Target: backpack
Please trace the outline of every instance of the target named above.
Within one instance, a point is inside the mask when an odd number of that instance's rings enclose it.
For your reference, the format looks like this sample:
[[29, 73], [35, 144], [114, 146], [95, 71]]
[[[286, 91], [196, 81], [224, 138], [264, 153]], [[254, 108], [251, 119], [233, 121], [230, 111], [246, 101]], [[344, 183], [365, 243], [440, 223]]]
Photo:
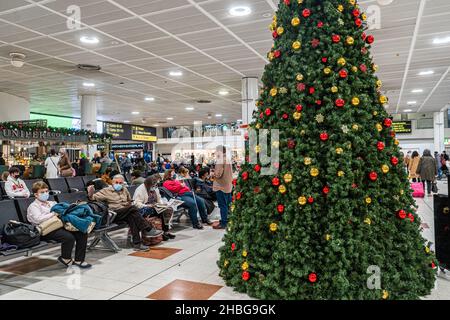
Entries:
[[35, 226], [15, 221], [9, 221], [9, 223], [5, 224], [2, 231], [2, 241], [8, 243], [8, 244], [17, 246], [20, 249], [29, 248], [38, 245], [40, 242], [40, 235], [39, 231]]
[[[145, 216], [144, 219], [157, 230], [162, 230], [162, 222], [160, 217], [156, 216]], [[143, 244], [149, 246], [153, 246], [158, 244], [162, 242], [164, 240], [163, 239], [162, 235], [157, 237], [151, 238], [147, 238], [143, 237], [142, 240]]]
[[101, 224], [101, 225], [97, 227], [103, 227], [107, 226], [109, 214], [109, 210], [107, 205], [101, 202], [95, 201], [91, 201], [86, 204], [90, 207], [94, 214], [100, 215], [102, 217]]

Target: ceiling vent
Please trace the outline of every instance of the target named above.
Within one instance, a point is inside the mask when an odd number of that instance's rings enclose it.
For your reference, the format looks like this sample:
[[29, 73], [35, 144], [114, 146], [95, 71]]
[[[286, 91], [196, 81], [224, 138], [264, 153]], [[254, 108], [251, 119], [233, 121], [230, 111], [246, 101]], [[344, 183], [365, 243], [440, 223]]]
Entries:
[[77, 68], [84, 71], [100, 71], [101, 69], [102, 68], [98, 65], [81, 64], [79, 64], [78, 63]]
[[208, 104], [212, 102], [213, 101], [207, 100], [198, 100], [197, 103], [202, 104]]

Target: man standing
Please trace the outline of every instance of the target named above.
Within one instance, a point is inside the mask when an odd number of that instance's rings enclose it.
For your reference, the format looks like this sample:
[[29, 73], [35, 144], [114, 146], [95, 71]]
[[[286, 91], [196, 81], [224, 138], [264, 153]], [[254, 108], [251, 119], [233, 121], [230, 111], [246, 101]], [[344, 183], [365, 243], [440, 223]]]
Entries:
[[112, 181], [112, 185], [95, 193], [94, 186], [88, 187], [88, 193], [89, 199], [105, 203], [108, 205], [109, 209], [117, 213], [117, 215], [114, 222], [126, 221], [129, 225], [132, 236], [133, 248], [138, 251], [145, 251], [149, 249], [149, 247], [144, 245], [141, 238], [141, 231], [143, 237], [149, 237], [147, 238], [157, 237], [163, 234], [163, 232], [155, 229], [141, 216], [137, 207], [132, 204], [132, 199], [130, 194], [124, 186], [125, 178], [121, 175], [115, 175]]
[[220, 209], [221, 219], [220, 223], [213, 226], [214, 229], [225, 229], [227, 225], [229, 208], [231, 203], [232, 195], [232, 170], [231, 161], [227, 157], [227, 151], [225, 146], [218, 146], [216, 149], [216, 161], [214, 173], [213, 191], [215, 191], [219, 207]]
[[438, 152], [436, 151], [435, 150], [434, 155], [436, 162], [436, 166], [438, 174], [438, 180], [441, 180], [442, 176], [442, 167], [441, 158]]

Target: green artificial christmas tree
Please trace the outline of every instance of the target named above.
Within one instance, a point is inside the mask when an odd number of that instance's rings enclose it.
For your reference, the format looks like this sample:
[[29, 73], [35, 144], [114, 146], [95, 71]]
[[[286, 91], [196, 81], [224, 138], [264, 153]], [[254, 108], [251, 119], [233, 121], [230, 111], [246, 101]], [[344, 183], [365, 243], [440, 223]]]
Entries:
[[[279, 163], [269, 164], [278, 169], [276, 176], [262, 175], [263, 163], [243, 165], [235, 188], [228, 229], [220, 253], [220, 273], [228, 285], [253, 297], [264, 299], [415, 299], [429, 294], [434, 285], [436, 268], [434, 256], [420, 233], [420, 223], [391, 121], [384, 107], [388, 100], [380, 92], [382, 82], [375, 76], [376, 68], [369, 53], [374, 37], [366, 34], [366, 17], [354, 0], [283, 0], [270, 27], [273, 33], [274, 42], [262, 80], [264, 85], [250, 129], [279, 129], [279, 140], [271, 143], [279, 146]], [[380, 286], [368, 286], [372, 276], [379, 274]], [[258, 152], [262, 146], [250, 146]]]

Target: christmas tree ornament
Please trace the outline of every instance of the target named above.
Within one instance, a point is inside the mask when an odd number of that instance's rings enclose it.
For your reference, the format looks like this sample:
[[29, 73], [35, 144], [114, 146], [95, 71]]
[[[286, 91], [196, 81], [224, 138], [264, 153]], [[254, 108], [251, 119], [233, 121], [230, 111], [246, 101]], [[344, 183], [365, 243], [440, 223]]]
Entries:
[[328, 133], [324, 132], [323, 131], [320, 135], [320, 140], [325, 142], [326, 141], [330, 138], [329, 137]]
[[371, 204], [372, 203], [372, 199], [370, 197], [366, 197], [365, 201], [367, 205], [368, 204]]
[[272, 110], [270, 108], [266, 108], [265, 110], [265, 114], [266, 116], [270, 116], [272, 114]]
[[280, 181], [278, 177], [274, 177], [272, 180], [272, 185], [274, 186], [278, 186], [280, 185]]
[[360, 11], [358, 9], [354, 9], [352, 12], [353, 16], [355, 17], [359, 17], [360, 15]]
[[296, 145], [296, 144], [295, 140], [291, 139], [289, 139], [287, 145], [289, 149], [294, 149]]
[[376, 86], [378, 89], [382, 87], [382, 81], [381, 80], [377, 80], [376, 85]]
[[390, 127], [392, 126], [392, 120], [390, 118], [386, 118], [383, 123], [385, 127], [389, 128]]
[[278, 225], [275, 223], [271, 223], [269, 229], [270, 227], [270, 231], [275, 232], [278, 230]]
[[346, 59], [342, 57], [337, 60], [339, 61], [337, 61], [340, 66], [345, 66], [346, 64]]
[[245, 262], [241, 265], [241, 269], [245, 271], [246, 270], [248, 270], [249, 266], [247, 262]]
[[256, 172], [260, 172], [261, 168], [261, 166], [257, 164], [254, 166], [254, 171]]
[[365, 21], [367, 20], [367, 16], [364, 12], [361, 16], [362, 20]]
[[281, 26], [279, 26], [276, 31], [278, 35], [282, 35], [284, 32], [284, 28]]
[[331, 235], [330, 234], [326, 234], [325, 236], [325, 240], [328, 241], [332, 240], [331, 239]]
[[350, 36], [348, 36], [346, 40], [346, 43], [349, 45], [353, 45], [354, 43], [354, 38]]
[[377, 131], [380, 132], [383, 130], [383, 126], [379, 123], [377, 123], [376, 126]]
[[305, 157], [304, 160], [304, 164], [307, 165], [311, 165], [312, 161], [311, 158], [307, 157]]
[[283, 0], [284, 4], [287, 6], [291, 5], [290, 4], [290, 0]]
[[364, 223], [368, 225], [371, 225], [372, 222], [370, 218], [369, 219], [368, 217], [364, 219]]
[[315, 119], [317, 122], [318, 123], [323, 123], [324, 121], [324, 116], [321, 114], [317, 114], [319, 115], [316, 115]]
[[255, 186], [257, 187], [254, 187], [253, 192], [256, 194], [260, 193], [261, 190], [259, 186]]
[[331, 88], [331, 92], [333, 93], [337, 93], [338, 91], [338, 87], [334, 86]]
[[270, 91], [270, 95], [273, 97], [277, 95], [278, 91], [277, 88], [272, 88]]
[[241, 192], [237, 192], [236, 195], [236, 199], [239, 200], [242, 198], [242, 193]]
[[339, 71], [339, 76], [344, 79], [347, 78], [348, 74], [347, 70], [343, 69], [344, 70]]
[[341, 38], [339, 35], [334, 34], [332, 37], [332, 41], [335, 43], [336, 43], [340, 42]]
[[378, 65], [374, 64], [373, 63], [372, 68], [374, 72], [378, 71], [379, 68]]
[[277, 210], [279, 213], [283, 213], [285, 209], [285, 206], [281, 204], [277, 205]]
[[301, 47], [301, 42], [299, 41], [295, 41], [294, 43], [293, 41], [292, 48], [295, 50], [299, 50]]
[[322, 28], [324, 25], [325, 24], [321, 21], [319, 21], [317, 25], [318, 28]]
[[242, 274], [242, 278], [244, 281], [248, 281], [250, 278], [250, 273], [248, 271], [244, 271]]
[[400, 209], [397, 213], [398, 218], [403, 219], [405, 219], [407, 215], [406, 211], [402, 209], [401, 211]]
[[389, 297], [389, 292], [387, 290], [383, 290], [382, 293], [382, 298], [383, 300], [387, 300]]
[[279, 58], [281, 55], [281, 51], [279, 50], [275, 50], [274, 53], [274, 58]]
[[255, 127], [257, 128], [255, 129], [260, 129], [262, 127], [261, 123], [257, 123]]
[[297, 104], [295, 108], [297, 112], [301, 112], [303, 110], [303, 106], [299, 104], [298, 105]]
[[345, 101], [342, 99], [340, 98], [335, 100], [335, 105], [338, 107], [343, 107], [345, 105]]
[[335, 150], [338, 155], [341, 155], [343, 153], [343, 149], [339, 147], [337, 148], [335, 149], [337, 150]]
[[344, 8], [343, 5], [339, 4], [341, 5], [338, 5], [337, 9], [339, 12], [343, 12]]
[[321, 61], [323, 62], [321, 63], [327, 63], [328, 62], [328, 58], [326, 57], [322, 57]]
[[261, 149], [261, 146], [257, 145], [256, 147], [255, 145], [255, 151], [256, 153], [260, 153]]
[[300, 19], [298, 17], [294, 17], [291, 21], [291, 25], [294, 26], [294, 27], [299, 25], [300, 23]]
[[328, 67], [324, 69], [324, 74], [328, 75], [333, 71]]
[[299, 81], [303, 81], [304, 77], [302, 74], [297, 74], [296, 76], [296, 80]]
[[355, 24], [359, 27], [361, 27], [363, 23], [362, 19], [358, 18], [356, 19], [355, 20]]
[[236, 245], [237, 244], [233, 243], [231, 245], [231, 250], [234, 251], [236, 250]]
[[383, 165], [382, 167], [382, 171], [385, 175], [386, 174], [390, 171], [390, 169], [388, 165]]
[[373, 111], [372, 115], [373, 114], [375, 116], [379, 115], [378, 114], [378, 111]]
[[280, 144], [280, 142], [276, 140], [272, 142], [272, 145], [274, 148], [278, 148]]
[[287, 190], [285, 186], [284, 185], [280, 185], [278, 189], [279, 189], [279, 193], [284, 194], [288, 191]]
[[307, 198], [309, 199], [307, 200], [309, 204], [312, 204], [314, 202], [314, 198], [311, 196]]
[[354, 6], [356, 2], [356, 0], [349, 0], [349, 3]]
[[229, 261], [228, 260], [224, 260], [224, 267], [227, 267], [229, 265]]
[[382, 142], [380, 140], [377, 144], [377, 149], [380, 151], [384, 150], [385, 146], [386, 145]]
[[302, 115], [300, 112], [296, 112], [293, 114], [293, 118], [296, 120], [300, 120]]
[[298, 198], [298, 202], [300, 205], [304, 205], [308, 202], [307, 201], [306, 197], [302, 196]]
[[314, 283], [317, 281], [317, 277], [316, 273], [310, 273], [308, 277], [309, 282]]
[[289, 117], [289, 115], [285, 113], [282, 115], [282, 119], [287, 120]]
[[344, 131], [342, 132], [346, 134], [350, 131], [347, 125], [343, 125], [341, 128], [341, 130]]
[[369, 179], [372, 181], [376, 181], [378, 177], [377, 173], [373, 171], [369, 173]]
[[307, 18], [308, 17], [312, 14], [311, 13], [310, 9], [304, 9], [302, 13], [303, 17]]
[[315, 88], [314, 87], [310, 87], [309, 90], [309, 92], [311, 95], [315, 93]]
[[366, 41], [368, 44], [372, 44], [374, 41], [374, 37], [372, 35], [368, 35], [370, 36], [367, 36]]
[[431, 251], [429, 247], [427, 245], [425, 248], [425, 252], [428, 254], [430, 254]]
[[306, 85], [304, 83], [301, 83], [297, 84], [297, 90], [300, 91], [304, 91], [306, 89]]
[[310, 173], [311, 176], [313, 177], [317, 177], [319, 174], [319, 170], [316, 168], [311, 168]]
[[311, 41], [311, 45], [313, 48], [317, 48], [319, 46], [320, 42], [320, 40], [318, 39], [314, 39]]
[[283, 178], [286, 183], [288, 183], [292, 182], [293, 178], [292, 174], [288, 173], [286, 173]]
[[391, 157], [391, 164], [395, 166], [397, 165], [399, 161], [397, 157]]
[[352, 105], [354, 106], [358, 106], [360, 103], [360, 99], [357, 97], [353, 97], [351, 103], [352, 101]]
[[353, 74], [354, 73], [358, 72], [358, 68], [356, 66], [352, 66], [351, 71], [352, 69]]
[[367, 66], [365, 64], [361, 64], [360, 67], [359, 67], [362, 72], [365, 73], [367, 72]]
[[272, 37], [275, 39], [278, 38], [279, 34], [278, 35], [277, 31], [273, 31], [272, 33]]
[[408, 217], [410, 221], [410, 222], [414, 222], [414, 215], [410, 213], [409, 212]]
[[330, 190], [328, 186], [324, 186], [326, 187], [323, 187], [322, 191], [325, 195], [329, 194]]
[[286, 87], [282, 87], [278, 89], [279, 93], [284, 94], [288, 93], [288, 89]]
[[354, 125], [353, 123], [352, 128], [354, 131], [358, 131], [359, 129], [359, 125], [355, 124]]

